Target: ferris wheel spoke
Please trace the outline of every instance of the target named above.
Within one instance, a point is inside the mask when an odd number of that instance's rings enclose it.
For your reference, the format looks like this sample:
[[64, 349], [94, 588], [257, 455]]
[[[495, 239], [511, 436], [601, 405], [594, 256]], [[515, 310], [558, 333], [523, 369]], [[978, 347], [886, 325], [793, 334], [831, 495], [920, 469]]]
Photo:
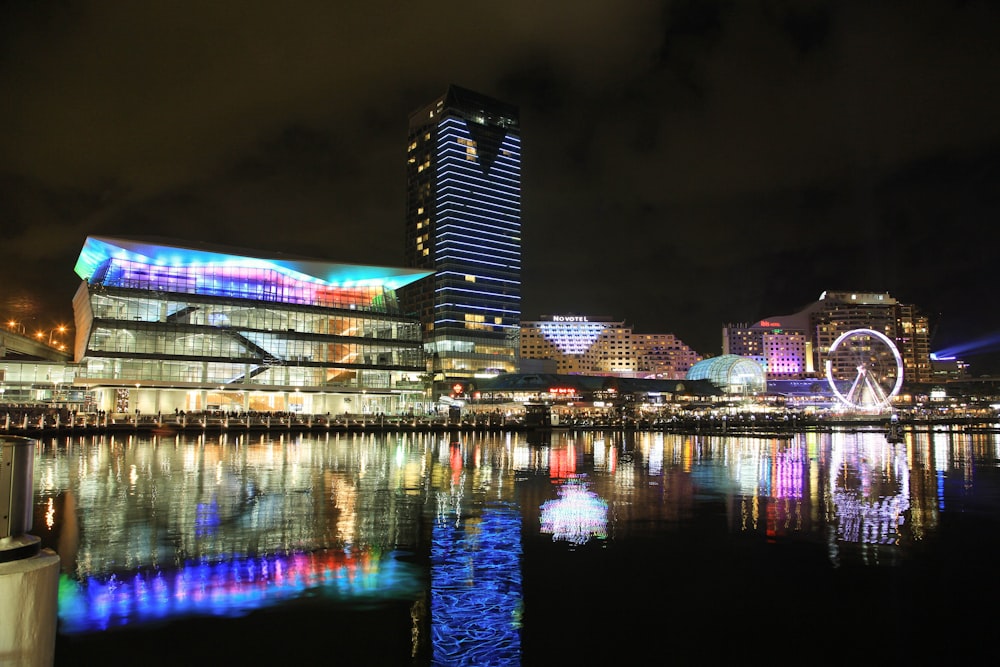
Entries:
[[883, 389], [880, 384], [872, 379], [870, 375], [866, 379], [866, 384], [869, 394], [872, 398], [871, 403], [872, 407], [882, 407], [886, 405], [888, 399]]
[[853, 403], [859, 402], [862, 389], [864, 385], [864, 371], [859, 368], [859, 371], [846, 395], [849, 400]]

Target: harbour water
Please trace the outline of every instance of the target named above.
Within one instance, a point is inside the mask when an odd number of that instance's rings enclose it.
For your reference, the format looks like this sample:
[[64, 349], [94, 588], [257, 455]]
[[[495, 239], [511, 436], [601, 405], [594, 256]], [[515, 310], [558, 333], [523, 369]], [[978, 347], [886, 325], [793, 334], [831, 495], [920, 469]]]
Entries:
[[56, 665], [265, 664], [491, 665], [697, 663], [740, 660], [785, 663], [822, 659], [895, 664], [978, 658], [993, 650], [1000, 523], [1000, 429], [941, 428], [906, 432], [901, 442], [890, 442], [882, 431], [861, 429], [754, 437], [647, 432], [550, 430], [537, 432], [122, 435], [41, 438], [34, 463], [34, 534], [62, 561]]

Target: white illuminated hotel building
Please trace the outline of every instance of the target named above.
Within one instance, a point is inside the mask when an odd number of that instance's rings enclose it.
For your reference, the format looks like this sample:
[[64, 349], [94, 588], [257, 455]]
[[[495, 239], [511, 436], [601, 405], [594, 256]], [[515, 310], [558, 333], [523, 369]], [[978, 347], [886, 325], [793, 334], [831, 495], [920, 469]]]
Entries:
[[520, 355], [522, 360], [547, 360], [555, 363], [554, 372], [560, 374], [608, 375], [624, 377], [668, 379], [683, 379], [690, 368], [703, 358], [672, 334], [647, 334], [635, 332], [623, 322], [606, 316], [561, 315], [542, 315], [538, 321], [521, 321]]

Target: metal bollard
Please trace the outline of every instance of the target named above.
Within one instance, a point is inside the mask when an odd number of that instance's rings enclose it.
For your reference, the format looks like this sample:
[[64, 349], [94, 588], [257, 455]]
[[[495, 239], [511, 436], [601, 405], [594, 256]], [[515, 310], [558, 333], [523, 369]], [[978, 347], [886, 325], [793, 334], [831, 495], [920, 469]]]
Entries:
[[32, 528], [33, 468], [35, 449], [35, 441], [24, 437], [7, 436], [0, 439], [0, 563], [38, 555], [40, 548], [40, 538], [26, 534]]

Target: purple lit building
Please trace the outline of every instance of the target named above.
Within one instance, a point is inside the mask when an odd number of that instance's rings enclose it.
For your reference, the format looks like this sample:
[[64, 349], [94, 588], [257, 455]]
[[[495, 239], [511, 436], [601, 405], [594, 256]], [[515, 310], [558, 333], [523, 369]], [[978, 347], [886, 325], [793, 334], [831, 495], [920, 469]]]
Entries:
[[[852, 330], [869, 329], [883, 334], [894, 343], [901, 356], [905, 375], [908, 381], [918, 383], [931, 381], [930, 341], [928, 320], [915, 306], [901, 303], [887, 293], [827, 291], [815, 302], [792, 314], [769, 317], [754, 323], [726, 325], [723, 329], [723, 353], [753, 358], [763, 365], [768, 380], [790, 380], [822, 377], [829, 351], [840, 336]], [[841, 369], [849, 375], [850, 369]]]

